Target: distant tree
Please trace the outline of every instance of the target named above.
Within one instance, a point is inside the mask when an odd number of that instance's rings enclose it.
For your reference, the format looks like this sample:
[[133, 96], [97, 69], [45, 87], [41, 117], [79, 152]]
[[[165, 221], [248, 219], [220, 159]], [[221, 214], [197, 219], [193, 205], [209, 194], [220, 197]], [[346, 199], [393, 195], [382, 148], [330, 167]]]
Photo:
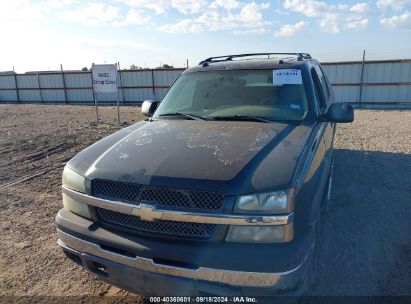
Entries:
[[84, 71], [88, 71], [88, 68], [86, 67], [84, 67], [80, 70]]
[[144, 68], [137, 66], [133, 64], [130, 66], [131, 71], [132, 70], [140, 70]]
[[174, 67], [174, 66], [166, 64], [161, 65], [163, 66], [157, 67], [157, 69], [162, 69], [160, 68], [167, 69], [173, 69]]

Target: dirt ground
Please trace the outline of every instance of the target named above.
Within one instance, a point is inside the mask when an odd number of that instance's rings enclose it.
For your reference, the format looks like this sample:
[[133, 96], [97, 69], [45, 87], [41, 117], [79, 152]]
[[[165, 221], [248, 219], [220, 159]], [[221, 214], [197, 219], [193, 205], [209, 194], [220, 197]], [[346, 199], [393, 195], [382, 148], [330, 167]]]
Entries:
[[[85, 301], [96, 303], [121, 302], [130, 300], [143, 303], [140, 298], [99, 281], [90, 274], [66, 259], [57, 244], [54, 222], [55, 215], [62, 206], [60, 188], [62, 171], [65, 163], [80, 150], [120, 128], [115, 121], [115, 107], [101, 107], [102, 123], [96, 125], [94, 107], [81, 106], [0, 105], [0, 298], [9, 302], [23, 302], [28, 296], [31, 302], [44, 302], [44, 296], [48, 299], [72, 299], [71, 303]], [[355, 296], [398, 295], [411, 295], [411, 111], [381, 111], [357, 110], [355, 122], [347, 125], [339, 124], [335, 144], [335, 161], [332, 206], [322, 231], [321, 281], [314, 293], [320, 295], [351, 295]], [[123, 127], [143, 119], [138, 107], [121, 107]]]

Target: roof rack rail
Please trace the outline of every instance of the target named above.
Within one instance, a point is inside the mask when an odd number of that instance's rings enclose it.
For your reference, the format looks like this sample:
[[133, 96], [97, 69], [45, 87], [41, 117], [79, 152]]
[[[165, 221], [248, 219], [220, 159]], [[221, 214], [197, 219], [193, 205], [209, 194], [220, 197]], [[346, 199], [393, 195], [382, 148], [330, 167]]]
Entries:
[[214, 62], [217, 62], [230, 61], [234, 58], [246, 57], [255, 56], [259, 56], [268, 55], [266, 56], [275, 55], [289, 55], [296, 56], [298, 61], [302, 61], [304, 59], [311, 59], [311, 55], [307, 53], [283, 53], [279, 52], [281, 53], [250, 53], [244, 54], [228, 55], [222, 56], [210, 57], [206, 59], [199, 62], [199, 65], [202, 65]]

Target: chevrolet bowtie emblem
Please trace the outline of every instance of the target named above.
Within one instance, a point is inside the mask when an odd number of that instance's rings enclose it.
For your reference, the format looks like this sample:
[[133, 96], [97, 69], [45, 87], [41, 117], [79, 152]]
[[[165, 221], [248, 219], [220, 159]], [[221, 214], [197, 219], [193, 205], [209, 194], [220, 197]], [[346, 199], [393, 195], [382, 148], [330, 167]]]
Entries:
[[139, 206], [132, 209], [132, 214], [139, 217], [141, 220], [148, 221], [153, 221], [161, 218], [163, 214], [163, 211], [161, 211], [155, 210], [155, 206], [143, 203], [139, 203], [141, 204]]

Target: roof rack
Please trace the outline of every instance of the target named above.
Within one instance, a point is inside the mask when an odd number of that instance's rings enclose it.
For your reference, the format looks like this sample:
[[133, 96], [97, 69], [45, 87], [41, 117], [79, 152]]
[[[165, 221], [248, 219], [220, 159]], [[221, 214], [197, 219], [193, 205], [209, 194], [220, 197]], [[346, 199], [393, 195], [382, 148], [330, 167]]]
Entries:
[[246, 57], [255, 56], [260, 56], [267, 55], [268, 57], [271, 55], [287, 55], [296, 56], [298, 61], [301, 61], [305, 59], [311, 59], [311, 55], [307, 53], [246, 53], [248, 54], [227, 55], [224, 56], [210, 57], [200, 62], [199, 61], [199, 65], [208, 65], [208, 63], [217, 62], [230, 61], [234, 58]]

